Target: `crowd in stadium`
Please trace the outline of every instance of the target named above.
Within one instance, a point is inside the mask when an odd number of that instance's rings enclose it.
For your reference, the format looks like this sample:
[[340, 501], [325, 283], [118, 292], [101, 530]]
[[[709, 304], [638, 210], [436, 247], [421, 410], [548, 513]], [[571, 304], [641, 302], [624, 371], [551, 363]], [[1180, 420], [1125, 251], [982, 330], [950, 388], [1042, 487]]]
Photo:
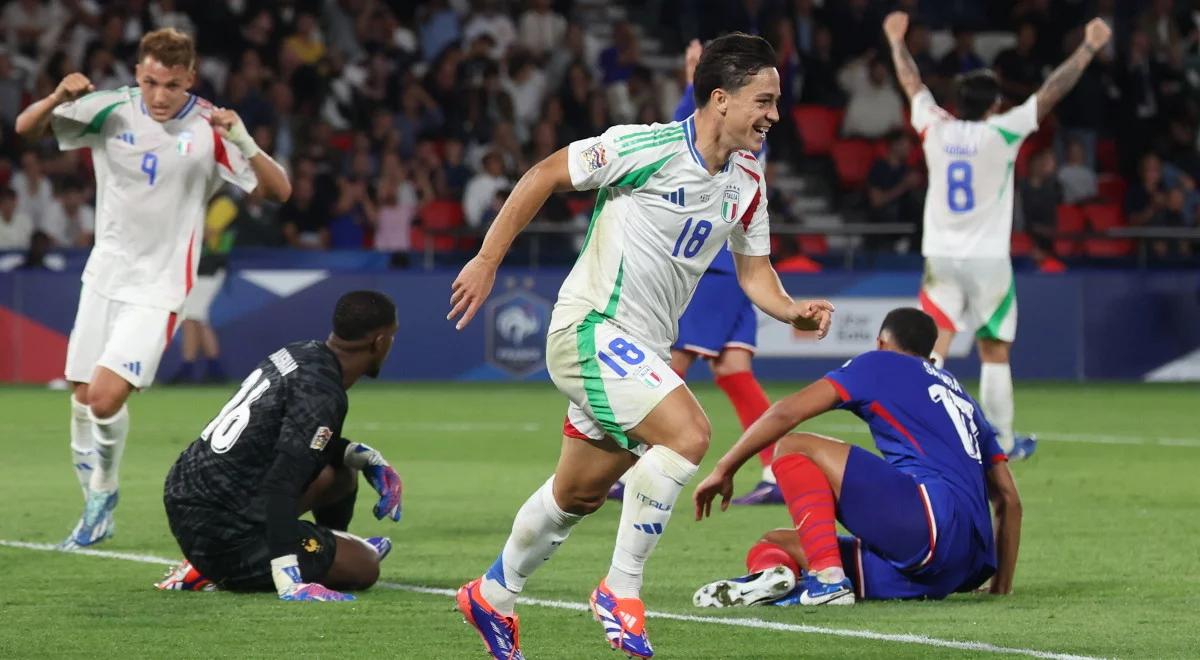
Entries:
[[[170, 25], [196, 35], [201, 57], [195, 94], [238, 112], [258, 143], [289, 170], [295, 193], [283, 206], [225, 191], [215, 200], [209, 227], [228, 235], [210, 246], [289, 246], [305, 249], [372, 249], [400, 255], [424, 249], [432, 231], [486, 227], [526, 168], [573, 140], [601, 133], [610, 124], [667, 121], [682, 91], [681, 56], [688, 40], [736, 30], [763, 34], [776, 49], [782, 81], [781, 122], [770, 132], [768, 161], [823, 184], [814, 188], [847, 220], [920, 223], [924, 176], [918, 138], [907, 126], [907, 110], [896, 87], [880, 29], [883, 13], [898, 6], [916, 17], [907, 41], [924, 78], [944, 106], [953, 76], [981, 67], [994, 67], [1008, 101], [1023, 100], [1080, 39], [1082, 22], [1096, 14], [1107, 19], [1117, 35], [1048, 122], [1026, 143], [1014, 167], [1018, 185], [1016, 254], [1032, 254], [1045, 270], [1061, 268], [1060, 258], [1130, 257], [1135, 243], [1086, 234], [1123, 225], [1196, 227], [1199, 206], [1200, 10], [1169, 0], [1127, 4], [1113, 0], [1022, 0], [1017, 2], [745, 0], [649, 0], [625, 7], [628, 20], [606, 21], [614, 4], [584, 0], [298, 0], [277, 2], [157, 0], [13, 0], [0, 16], [0, 250], [30, 250], [29, 263], [55, 248], [88, 246], [92, 238], [94, 185], [87, 154], [57, 151], [52, 139], [25, 145], [12, 132], [20, 109], [47, 94], [68, 72], [81, 71], [100, 89], [132, 84], [136, 39], [147, 30]], [[553, 197], [540, 214], [544, 222], [586, 226], [591, 195]], [[1151, 258], [1169, 261], [1193, 258], [1189, 241], [1163, 238], [1146, 243]], [[778, 191], [772, 201], [773, 223], [806, 224], [804, 207]], [[869, 236], [863, 246], [876, 251], [917, 250], [914, 237]], [[437, 249], [464, 247], [463, 239], [438, 236]], [[801, 241], [802, 249], [825, 250], [824, 241]]]

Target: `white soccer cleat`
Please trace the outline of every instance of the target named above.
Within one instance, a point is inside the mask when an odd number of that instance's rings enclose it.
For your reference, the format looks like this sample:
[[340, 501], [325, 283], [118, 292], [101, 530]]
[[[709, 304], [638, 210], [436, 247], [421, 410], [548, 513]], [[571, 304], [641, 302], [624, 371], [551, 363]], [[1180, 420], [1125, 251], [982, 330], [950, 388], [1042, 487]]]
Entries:
[[694, 606], [720, 608], [765, 605], [788, 594], [795, 587], [796, 579], [791, 570], [781, 565], [766, 570], [735, 578], [720, 580], [708, 584], [700, 588], [693, 596]]

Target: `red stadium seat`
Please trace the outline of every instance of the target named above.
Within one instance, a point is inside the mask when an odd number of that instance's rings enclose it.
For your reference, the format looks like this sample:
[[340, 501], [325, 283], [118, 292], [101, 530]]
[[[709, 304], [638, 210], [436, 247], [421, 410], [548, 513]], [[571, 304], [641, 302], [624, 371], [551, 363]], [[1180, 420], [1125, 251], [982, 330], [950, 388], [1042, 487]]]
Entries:
[[1098, 141], [1096, 145], [1096, 161], [1097, 171], [1102, 172], [1117, 172], [1119, 163], [1116, 144], [1115, 140], [1106, 138]]
[[411, 230], [412, 250], [417, 251], [426, 249], [426, 240], [432, 240], [436, 251], [447, 251], [455, 249], [460, 241], [454, 236], [445, 235], [429, 236], [433, 232], [458, 228], [464, 226], [464, 216], [462, 206], [458, 202], [450, 200], [434, 200], [423, 206], [418, 212], [418, 222]]
[[[1057, 211], [1057, 231], [1061, 233], [1079, 233], [1086, 230], [1086, 221], [1083, 211], [1078, 206], [1070, 205], [1059, 205]], [[1075, 256], [1079, 251], [1080, 239], [1059, 238], [1054, 241], [1056, 255], [1060, 257], [1066, 257]]]
[[833, 145], [831, 155], [840, 185], [846, 189], [859, 189], [865, 184], [872, 165], [879, 154], [877, 144], [870, 141], [858, 139], [837, 140]]
[[804, 154], [811, 156], [828, 154], [837, 138], [845, 110], [817, 105], [796, 105], [792, 111], [793, 119], [803, 142]]
[[[1122, 206], [1115, 204], [1091, 204], [1083, 206], [1083, 213], [1091, 229], [1098, 232], [1104, 231], [1125, 225]], [[1117, 258], [1129, 256], [1134, 252], [1134, 245], [1131, 239], [1115, 239], [1091, 238], [1084, 241], [1083, 250], [1088, 257], [1099, 258]]]
[[1097, 186], [1098, 190], [1098, 196], [1107, 203], [1120, 205], [1124, 203], [1127, 188], [1127, 184], [1123, 178], [1116, 174], [1102, 174], [1098, 176]]

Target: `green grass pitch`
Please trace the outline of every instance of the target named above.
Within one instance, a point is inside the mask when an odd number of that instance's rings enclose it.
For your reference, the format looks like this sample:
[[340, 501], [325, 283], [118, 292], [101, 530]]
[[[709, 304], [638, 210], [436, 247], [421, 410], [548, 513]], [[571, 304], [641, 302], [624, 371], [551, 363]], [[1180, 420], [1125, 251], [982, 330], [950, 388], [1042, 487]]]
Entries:
[[[786, 624], [781, 629], [651, 617], [648, 627], [659, 658], [729, 658], [1000, 657], [1001, 647], [1021, 653], [1160, 658], [1200, 656], [1200, 442], [1195, 386], [1017, 385], [1018, 428], [1040, 433], [1045, 440], [1033, 460], [1013, 466], [1026, 509], [1015, 595], [1004, 598], [962, 594], [940, 602], [868, 603], [849, 608], [764, 608], [730, 611], [697, 611], [689, 602], [695, 587], [708, 580], [741, 573], [744, 550], [759, 532], [789, 523], [782, 507], [731, 510], [703, 523], [693, 522], [683, 504], [649, 565], [644, 596], [651, 611]], [[349, 604], [281, 603], [271, 595], [156, 593], [151, 587], [164, 567], [137, 561], [0, 546], [0, 657], [312, 657], [371, 653], [400, 658], [482, 658], [482, 646], [443, 594], [377, 587]], [[368, 384], [353, 388], [346, 434], [380, 448], [405, 478], [404, 520], [398, 525], [373, 520], [369, 487], [362, 490], [352, 530], [362, 535], [390, 534], [397, 546], [381, 570], [385, 583], [451, 589], [486, 569], [502, 545], [517, 507], [554, 467], [565, 401], [548, 385]], [[0, 394], [3, 485], [0, 501], [0, 541], [58, 543], [72, 526], [82, 505], [69, 462], [67, 394], [29, 388], [2, 388]], [[121, 474], [122, 500], [117, 512], [117, 535], [98, 549], [173, 559], [180, 555], [163, 517], [160, 485], [169, 466], [234, 389], [158, 387], [132, 399], [132, 430]], [[608, 566], [619, 508], [609, 505], [577, 527], [560, 552], [529, 583], [526, 596], [581, 605]], [[558, 607], [523, 605], [523, 648], [530, 659], [612, 658], [599, 626], [585, 612]], [[719, 391], [701, 383], [695, 387], [714, 424], [714, 442], [701, 475], [738, 436], [737, 419]], [[846, 413], [833, 413], [804, 428], [868, 444], [863, 425]], [[739, 492], [757, 480], [753, 468], [739, 475]], [[974, 648], [937, 646], [946, 640], [992, 645]], [[775, 398], [793, 387], [779, 383], [768, 388]]]

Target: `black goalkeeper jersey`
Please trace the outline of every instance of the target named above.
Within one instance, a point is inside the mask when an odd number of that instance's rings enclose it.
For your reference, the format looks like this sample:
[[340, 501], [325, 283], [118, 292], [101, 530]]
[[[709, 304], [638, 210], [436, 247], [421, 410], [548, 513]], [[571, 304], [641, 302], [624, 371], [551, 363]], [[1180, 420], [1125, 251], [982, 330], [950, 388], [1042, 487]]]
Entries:
[[212, 530], [196, 530], [227, 538], [237, 534], [267, 533], [273, 546], [283, 548], [298, 531], [298, 501], [308, 485], [325, 465], [340, 465], [346, 443], [340, 436], [349, 405], [338, 359], [322, 341], [290, 343], [259, 363], [224, 407], [177, 460], [166, 478], [164, 501], [168, 508], [179, 506], [212, 510]]

